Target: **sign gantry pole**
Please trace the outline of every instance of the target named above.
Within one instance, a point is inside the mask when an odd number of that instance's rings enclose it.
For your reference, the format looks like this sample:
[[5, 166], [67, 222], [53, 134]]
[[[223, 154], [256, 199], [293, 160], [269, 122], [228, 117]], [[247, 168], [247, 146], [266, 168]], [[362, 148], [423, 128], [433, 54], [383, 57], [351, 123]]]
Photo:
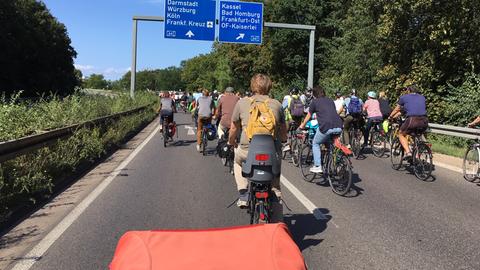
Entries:
[[132, 55], [132, 64], [130, 72], [131, 72], [130, 97], [134, 100], [136, 82], [136, 78], [137, 50], [137, 35], [138, 21], [134, 17], [133, 22], [133, 34]]

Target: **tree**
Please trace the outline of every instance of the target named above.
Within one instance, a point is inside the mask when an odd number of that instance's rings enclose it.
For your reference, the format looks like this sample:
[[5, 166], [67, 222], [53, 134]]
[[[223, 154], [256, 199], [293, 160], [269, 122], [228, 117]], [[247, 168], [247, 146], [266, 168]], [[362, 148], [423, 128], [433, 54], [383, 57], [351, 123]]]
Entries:
[[99, 74], [92, 74], [84, 80], [84, 82], [83, 87], [89, 89], [107, 89], [109, 85], [109, 82], [106, 80], [105, 79], [103, 75]]
[[64, 95], [72, 92], [78, 83], [74, 70], [73, 60], [76, 56], [76, 52], [72, 47], [65, 26], [52, 16], [44, 3], [33, 0], [2, 0], [0, 4], [0, 32], [2, 36], [0, 40], [0, 50], [3, 54], [0, 58], [0, 89], [8, 94], [18, 90], [24, 90], [25, 96], [33, 96], [38, 94], [54, 92]]

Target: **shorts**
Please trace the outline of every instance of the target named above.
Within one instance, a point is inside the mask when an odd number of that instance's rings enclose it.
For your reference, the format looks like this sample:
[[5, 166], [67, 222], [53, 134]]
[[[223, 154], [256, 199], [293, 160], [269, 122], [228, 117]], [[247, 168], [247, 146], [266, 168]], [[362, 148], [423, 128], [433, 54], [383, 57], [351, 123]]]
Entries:
[[412, 133], [420, 134], [424, 133], [427, 130], [428, 126], [428, 118], [425, 116], [412, 116], [407, 118], [400, 128], [400, 132], [404, 133], [405, 134], [414, 134]]
[[164, 119], [167, 119], [167, 123], [172, 123], [174, 119], [174, 115], [172, 111], [166, 110], [162, 110], [160, 113], [160, 124], [163, 125], [164, 121]]

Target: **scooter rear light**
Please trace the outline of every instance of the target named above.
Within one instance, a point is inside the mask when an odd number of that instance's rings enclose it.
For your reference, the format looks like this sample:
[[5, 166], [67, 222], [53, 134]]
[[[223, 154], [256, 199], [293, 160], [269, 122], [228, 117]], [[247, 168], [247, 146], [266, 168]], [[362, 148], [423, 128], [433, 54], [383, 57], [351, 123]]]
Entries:
[[258, 161], [268, 161], [270, 157], [269, 156], [268, 154], [257, 154], [255, 158]]
[[268, 192], [256, 192], [255, 195], [256, 198], [259, 199], [267, 199], [269, 196]]

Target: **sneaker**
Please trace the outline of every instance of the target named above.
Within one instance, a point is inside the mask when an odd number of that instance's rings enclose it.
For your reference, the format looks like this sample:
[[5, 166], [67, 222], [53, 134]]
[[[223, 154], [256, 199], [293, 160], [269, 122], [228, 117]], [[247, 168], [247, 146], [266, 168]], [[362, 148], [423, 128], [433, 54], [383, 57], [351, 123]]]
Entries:
[[197, 144], [196, 147], [197, 151], [200, 152], [201, 152], [201, 148], [200, 145]]
[[411, 153], [406, 153], [403, 158], [403, 160], [408, 161], [412, 159], [412, 153], [410, 152]]
[[247, 192], [244, 193], [239, 195], [239, 197], [237, 201], [237, 206], [241, 208], [245, 208], [248, 207], [248, 197], [249, 197]]
[[283, 149], [282, 151], [285, 152], [287, 152], [291, 150], [290, 145], [286, 145]]
[[314, 166], [312, 167], [311, 167], [309, 171], [313, 173], [323, 173], [323, 170], [321, 166]]

